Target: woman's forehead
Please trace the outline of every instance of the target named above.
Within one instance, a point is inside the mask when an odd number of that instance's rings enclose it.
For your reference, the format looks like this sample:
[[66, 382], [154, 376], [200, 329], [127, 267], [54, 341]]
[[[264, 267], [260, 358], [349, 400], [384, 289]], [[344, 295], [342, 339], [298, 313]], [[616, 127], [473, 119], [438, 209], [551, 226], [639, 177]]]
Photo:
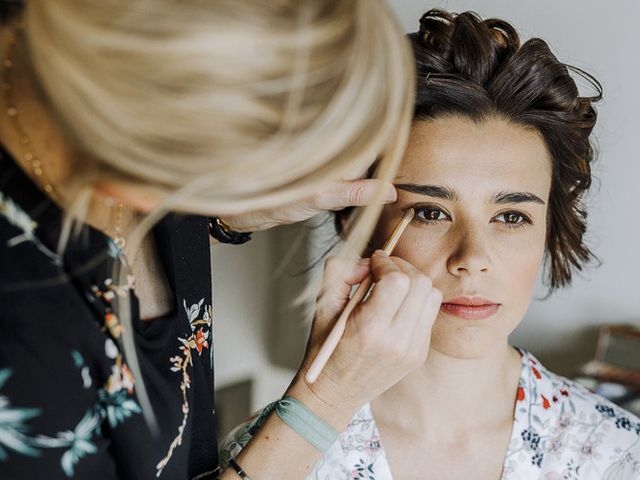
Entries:
[[393, 183], [439, 184], [456, 189], [456, 184], [467, 187], [507, 190], [527, 188], [538, 190], [538, 194], [546, 194], [551, 182], [551, 160], [542, 137], [534, 129], [528, 129], [497, 119], [491, 119], [479, 122], [459, 117], [448, 117], [440, 119], [414, 122], [405, 156]]

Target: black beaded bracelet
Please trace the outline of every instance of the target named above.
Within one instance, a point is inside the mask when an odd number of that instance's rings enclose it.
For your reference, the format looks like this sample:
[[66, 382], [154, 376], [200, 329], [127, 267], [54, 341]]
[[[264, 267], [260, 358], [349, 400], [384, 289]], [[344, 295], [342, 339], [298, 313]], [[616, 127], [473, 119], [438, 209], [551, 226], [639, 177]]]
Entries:
[[228, 463], [234, 470], [242, 479], [251, 480], [249, 476], [245, 473], [243, 469], [237, 464], [233, 458], [230, 458]]
[[248, 242], [251, 238], [252, 232], [236, 232], [232, 230], [218, 217], [209, 217], [209, 232], [212, 237], [223, 243], [238, 245]]

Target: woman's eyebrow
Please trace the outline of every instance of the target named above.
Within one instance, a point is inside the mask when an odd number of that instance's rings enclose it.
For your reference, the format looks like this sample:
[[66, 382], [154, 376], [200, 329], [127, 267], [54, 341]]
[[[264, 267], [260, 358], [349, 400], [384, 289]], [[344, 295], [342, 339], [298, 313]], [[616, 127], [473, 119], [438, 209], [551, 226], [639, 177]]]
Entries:
[[493, 203], [499, 204], [520, 203], [526, 203], [530, 202], [545, 205], [545, 202], [541, 198], [534, 194], [529, 192], [498, 192], [493, 198]]
[[[393, 184], [397, 189], [406, 191], [412, 193], [455, 201], [459, 200], [459, 196], [455, 191], [448, 187], [437, 185], [429, 185], [405, 183], [401, 184]], [[535, 203], [543, 205], [547, 204], [538, 196], [529, 192], [507, 191], [495, 193], [492, 199], [492, 203], [499, 204], [522, 203]]]
[[453, 201], [459, 200], [459, 197], [455, 191], [447, 187], [434, 185], [408, 184], [393, 184], [398, 189], [427, 196], [435, 197]]

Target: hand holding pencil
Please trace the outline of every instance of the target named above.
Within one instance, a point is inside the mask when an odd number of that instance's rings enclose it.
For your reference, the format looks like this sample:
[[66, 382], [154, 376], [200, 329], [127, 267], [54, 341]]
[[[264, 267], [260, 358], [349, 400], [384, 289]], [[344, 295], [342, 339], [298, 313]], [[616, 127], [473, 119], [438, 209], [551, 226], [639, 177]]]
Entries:
[[[432, 285], [431, 278], [407, 259], [388, 255], [379, 249], [369, 258], [359, 260], [331, 257], [325, 264], [325, 287], [318, 298], [310, 337], [303, 363], [286, 393], [300, 401], [339, 431], [348, 423], [359, 408], [393, 386], [425, 362], [428, 355], [433, 325], [440, 309], [443, 294]], [[394, 229], [385, 245], [389, 254], [412, 218], [413, 212], [401, 212], [403, 218]], [[350, 294], [357, 286], [358, 293]]]
[[[318, 377], [343, 336], [346, 327], [347, 319], [353, 310], [366, 296], [372, 287], [373, 280], [370, 274], [358, 287], [342, 312], [311, 365], [305, 377], [307, 382], [314, 383]], [[396, 226], [389, 238], [383, 247], [383, 251], [390, 256], [400, 237], [413, 218], [414, 214], [414, 209], [409, 209], [404, 214], [402, 218]]]

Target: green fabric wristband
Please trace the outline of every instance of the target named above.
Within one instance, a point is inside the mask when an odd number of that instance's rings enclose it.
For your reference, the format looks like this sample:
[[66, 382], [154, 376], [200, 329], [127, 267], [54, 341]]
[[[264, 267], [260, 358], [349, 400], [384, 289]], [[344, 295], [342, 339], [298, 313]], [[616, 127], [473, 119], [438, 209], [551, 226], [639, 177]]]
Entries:
[[244, 447], [250, 438], [254, 436], [270, 414], [275, 410], [277, 416], [303, 438], [317, 449], [324, 452], [336, 441], [339, 435], [334, 429], [318, 416], [299, 401], [292, 397], [286, 396], [280, 400], [272, 403], [265, 407], [259, 416], [247, 425], [239, 435], [247, 441], [240, 442]]
[[326, 452], [338, 438], [339, 433], [302, 403], [293, 397], [287, 396], [275, 403], [275, 410], [278, 417], [308, 442], [321, 452]]

